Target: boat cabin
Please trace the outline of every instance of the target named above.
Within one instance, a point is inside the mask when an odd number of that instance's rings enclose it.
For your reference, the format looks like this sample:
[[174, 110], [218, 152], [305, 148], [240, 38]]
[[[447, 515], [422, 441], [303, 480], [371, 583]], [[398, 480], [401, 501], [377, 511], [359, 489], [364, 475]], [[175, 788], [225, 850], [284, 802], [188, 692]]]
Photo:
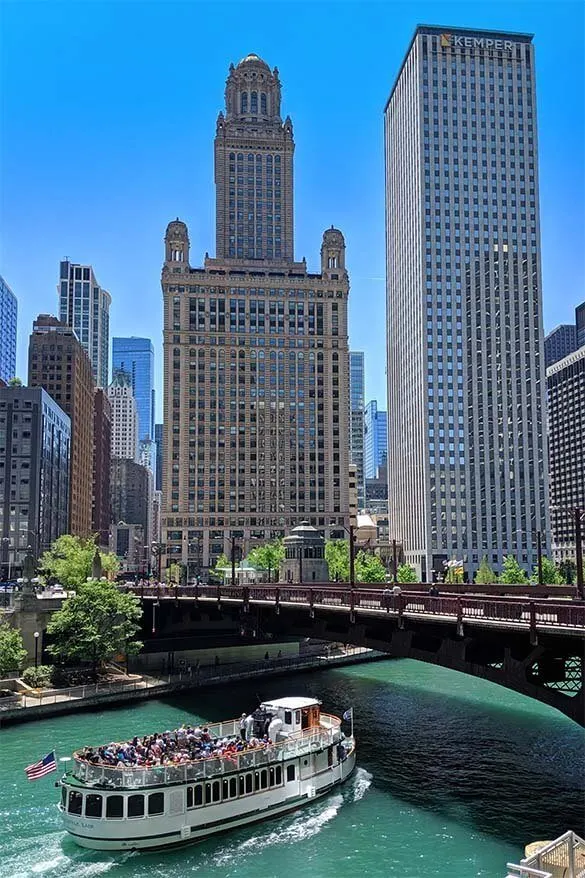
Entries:
[[315, 698], [297, 697], [288, 697], [262, 703], [259, 709], [267, 715], [271, 715], [273, 719], [279, 720], [279, 734], [284, 737], [320, 726], [320, 710], [321, 702]]

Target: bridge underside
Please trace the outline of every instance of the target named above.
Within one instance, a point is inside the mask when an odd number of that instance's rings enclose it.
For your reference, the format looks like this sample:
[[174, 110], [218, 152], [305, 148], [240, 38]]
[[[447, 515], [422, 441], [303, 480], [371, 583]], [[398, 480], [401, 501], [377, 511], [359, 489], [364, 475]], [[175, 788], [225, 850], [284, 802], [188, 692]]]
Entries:
[[[585, 727], [585, 699], [584, 694], [585, 658], [583, 638], [557, 633], [538, 634], [538, 642], [532, 642], [528, 631], [505, 631], [467, 624], [458, 627], [454, 622], [414, 621], [405, 617], [401, 623], [394, 615], [354, 613], [353, 621], [349, 614], [317, 608], [312, 611], [304, 607], [251, 605], [246, 613], [241, 603], [200, 601], [196, 602], [160, 602], [157, 638], [144, 631], [147, 649], [154, 650], [158, 641], [164, 650], [171, 649], [174, 642], [181, 643], [181, 648], [219, 645], [238, 636], [245, 642], [260, 642], [267, 637], [275, 640], [313, 638], [362, 646], [385, 652], [392, 657], [408, 658], [435, 664], [486, 679], [550, 705]], [[145, 625], [149, 617], [146, 608]]]

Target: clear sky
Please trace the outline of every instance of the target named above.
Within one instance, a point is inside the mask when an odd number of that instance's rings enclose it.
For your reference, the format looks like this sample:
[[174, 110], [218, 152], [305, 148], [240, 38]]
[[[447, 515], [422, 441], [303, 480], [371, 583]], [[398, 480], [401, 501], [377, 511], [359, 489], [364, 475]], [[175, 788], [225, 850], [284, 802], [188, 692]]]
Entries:
[[0, 271], [19, 298], [18, 374], [25, 380], [28, 337], [34, 316], [40, 312], [58, 313], [56, 287], [60, 258], [92, 264], [100, 284], [112, 293], [111, 335], [151, 336], [155, 345], [158, 419], [161, 411], [162, 304], [160, 282], [165, 226], [178, 215], [189, 224], [192, 265], [199, 265], [206, 250], [214, 255], [213, 139], [229, 64], [254, 51], [279, 70], [283, 86], [283, 115], [290, 114], [295, 129], [295, 257], [306, 256], [310, 270], [318, 270], [322, 231], [333, 224], [345, 232], [350, 283], [350, 348], [365, 351], [367, 396], [385, 406], [385, 353], [383, 107], [417, 23], [500, 29], [536, 34], [545, 327], [574, 320], [573, 307], [584, 298], [584, 6], [582, 2], [342, 2], [121, 2], [0, 2], [1, 124]]

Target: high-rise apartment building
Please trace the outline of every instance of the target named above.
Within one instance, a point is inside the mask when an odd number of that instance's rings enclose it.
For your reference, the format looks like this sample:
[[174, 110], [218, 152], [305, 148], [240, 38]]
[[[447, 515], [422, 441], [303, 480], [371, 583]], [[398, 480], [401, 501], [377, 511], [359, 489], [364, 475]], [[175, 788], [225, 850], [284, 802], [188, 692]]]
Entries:
[[350, 406], [350, 462], [356, 465], [358, 508], [363, 509], [365, 505], [364, 447], [365, 370], [363, 352], [350, 351], [349, 358]]
[[112, 457], [128, 459], [138, 461], [138, 410], [132, 387], [132, 381], [130, 373], [119, 370], [115, 370], [113, 379], [107, 389], [107, 394], [111, 409], [111, 449]]
[[69, 417], [71, 421], [71, 456], [69, 490], [69, 533], [86, 538], [92, 534], [93, 439], [94, 399], [94, 383], [91, 364], [86, 353], [72, 328], [50, 315], [39, 315], [34, 323], [29, 342], [28, 373], [28, 383], [30, 387], [43, 387]]
[[20, 387], [0, 387], [0, 569], [4, 577], [21, 575], [24, 558], [29, 548], [35, 558], [51, 546], [52, 542], [68, 530], [69, 475], [71, 431], [70, 419], [42, 387]]
[[585, 301], [575, 309], [576, 327], [576, 347], [579, 348], [585, 346]]
[[92, 503], [92, 531], [98, 535], [98, 542], [100, 546], [107, 547], [109, 543], [109, 530], [112, 519], [110, 504], [110, 474], [111, 452], [111, 407], [106, 392], [100, 388], [96, 388], [94, 395], [94, 431], [93, 480]]
[[[122, 523], [141, 526], [143, 535], [149, 534], [149, 480], [152, 476], [149, 470], [133, 460], [117, 458], [111, 458], [111, 497], [112, 517], [115, 524]], [[150, 543], [145, 542], [142, 548], [146, 554], [145, 546]]]
[[202, 567], [209, 567], [222, 551], [229, 554], [232, 536], [246, 553], [252, 540], [276, 537], [304, 520], [335, 534], [348, 522], [349, 366], [347, 330], [348, 276], [345, 267], [345, 242], [341, 232], [331, 227], [323, 235], [320, 272], [308, 272], [306, 262], [293, 262], [293, 124], [280, 116], [281, 87], [277, 71], [252, 54], [230, 69], [226, 87], [226, 109], [218, 116], [215, 143], [216, 223], [217, 258], [206, 257], [202, 268], [192, 268], [189, 261], [189, 239], [186, 225], [178, 220], [167, 226], [162, 283], [164, 303], [164, 395], [163, 542], [168, 548], [166, 562], [189, 560], [189, 545], [199, 545]]
[[388, 445], [387, 412], [378, 409], [376, 400], [372, 400], [366, 406], [364, 416], [364, 470], [366, 479], [377, 479], [380, 467], [385, 467], [387, 463]]
[[505, 555], [514, 554], [526, 569], [537, 562], [537, 532], [548, 535], [546, 442], [544, 437], [545, 383], [543, 348], [534, 48], [531, 35], [419, 26], [416, 30], [385, 109], [387, 284], [388, 408], [391, 413], [388, 464], [391, 537], [403, 542], [407, 559], [424, 579], [443, 569], [443, 561], [457, 557], [470, 577], [484, 556], [498, 569]]
[[[156, 448], [155, 461], [155, 490], [161, 492], [162, 492], [162, 481], [163, 459], [163, 424], [155, 424], [155, 430], [154, 435]], [[161, 499], [161, 506], [162, 504], [162, 497]]]
[[558, 326], [545, 336], [544, 342], [545, 360], [545, 367], [547, 368], [567, 356], [575, 350], [577, 346], [577, 337], [576, 326], [571, 324], [563, 324]]
[[112, 343], [112, 372], [122, 371], [130, 374], [133, 393], [136, 400], [138, 415], [138, 435], [139, 441], [145, 440], [154, 441], [155, 398], [154, 381], [154, 348], [151, 340], [147, 338], [131, 337], [114, 337]]
[[11, 378], [15, 377], [16, 369], [17, 310], [17, 301], [16, 297], [4, 279], [0, 275], [0, 381], [8, 382]]
[[585, 510], [585, 345], [577, 350], [547, 369], [548, 411], [548, 439], [549, 447], [552, 544], [553, 558], [558, 562], [568, 559], [576, 561], [575, 524], [574, 509]]
[[60, 262], [60, 277], [58, 287], [60, 320], [74, 329], [91, 362], [94, 380], [98, 387], [106, 388], [108, 384], [109, 330], [109, 310], [111, 303], [111, 295], [99, 285], [91, 265], [81, 265], [65, 260]]

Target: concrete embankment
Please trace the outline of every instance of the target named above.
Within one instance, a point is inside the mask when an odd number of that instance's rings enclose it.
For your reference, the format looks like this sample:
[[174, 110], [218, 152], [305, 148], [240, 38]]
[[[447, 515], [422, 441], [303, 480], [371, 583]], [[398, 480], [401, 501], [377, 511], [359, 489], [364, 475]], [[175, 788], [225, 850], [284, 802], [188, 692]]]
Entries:
[[49, 695], [21, 695], [20, 707], [14, 707], [12, 697], [4, 710], [0, 702], [0, 726], [27, 722], [82, 711], [99, 710], [149, 698], [160, 698], [170, 694], [223, 685], [257, 677], [289, 675], [293, 673], [335, 668], [353, 664], [376, 661], [387, 658], [386, 654], [364, 649], [357, 649], [344, 654], [332, 656], [310, 656], [264, 662], [246, 663], [222, 667], [204, 666], [195, 671], [178, 673], [165, 679], [150, 677], [137, 677], [128, 683], [116, 683], [81, 686], [66, 690], [52, 690]]

